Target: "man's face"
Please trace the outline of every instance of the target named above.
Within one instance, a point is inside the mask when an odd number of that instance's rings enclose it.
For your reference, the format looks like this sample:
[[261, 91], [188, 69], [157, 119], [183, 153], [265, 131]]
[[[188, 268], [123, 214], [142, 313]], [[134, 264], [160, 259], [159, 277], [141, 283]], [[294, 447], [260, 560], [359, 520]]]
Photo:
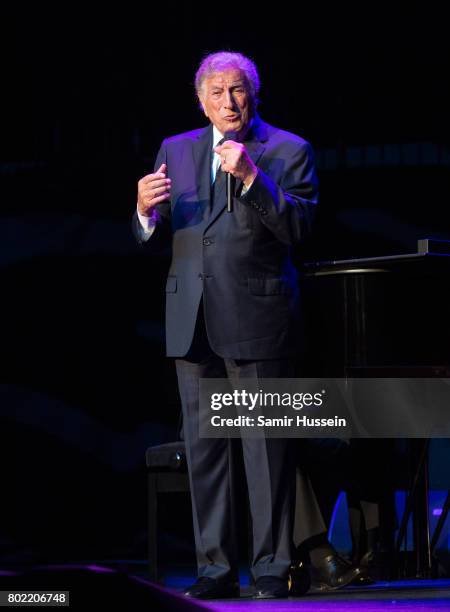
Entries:
[[205, 114], [222, 134], [228, 131], [246, 132], [252, 113], [250, 96], [248, 92], [245, 78], [242, 72], [238, 69], [231, 69], [215, 73], [204, 81], [200, 99]]

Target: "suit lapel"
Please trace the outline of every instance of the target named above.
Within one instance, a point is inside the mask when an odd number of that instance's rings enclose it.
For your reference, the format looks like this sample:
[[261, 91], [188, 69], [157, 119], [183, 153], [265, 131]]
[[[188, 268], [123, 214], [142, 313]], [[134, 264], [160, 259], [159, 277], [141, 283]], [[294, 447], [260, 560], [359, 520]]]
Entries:
[[196, 180], [198, 201], [204, 205], [203, 214], [204, 219], [208, 217], [210, 208], [211, 190], [211, 172], [212, 130], [212, 123], [200, 134], [198, 139], [193, 143], [192, 148]]
[[[265, 149], [264, 142], [268, 139], [267, 130], [265, 125], [258, 115], [255, 115], [254, 123], [252, 127], [251, 134], [249, 134], [249, 139], [244, 141], [249, 156], [256, 166]], [[215, 206], [208, 221], [207, 227], [205, 229], [211, 225], [224, 210], [226, 207], [226, 199], [224, 198], [222, 206]], [[237, 180], [235, 193], [239, 193], [242, 186], [242, 181]], [[225, 190], [225, 180], [220, 191]]]

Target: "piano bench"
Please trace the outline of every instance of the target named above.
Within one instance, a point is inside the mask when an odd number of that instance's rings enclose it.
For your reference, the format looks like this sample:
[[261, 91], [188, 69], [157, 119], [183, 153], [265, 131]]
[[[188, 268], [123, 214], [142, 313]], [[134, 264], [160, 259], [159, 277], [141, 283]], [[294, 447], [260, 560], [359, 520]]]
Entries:
[[150, 447], [146, 451], [147, 478], [148, 486], [148, 569], [150, 580], [158, 581], [158, 549], [157, 545], [158, 539], [158, 497], [160, 493], [190, 492], [186, 461], [185, 445], [183, 441], [179, 441]]

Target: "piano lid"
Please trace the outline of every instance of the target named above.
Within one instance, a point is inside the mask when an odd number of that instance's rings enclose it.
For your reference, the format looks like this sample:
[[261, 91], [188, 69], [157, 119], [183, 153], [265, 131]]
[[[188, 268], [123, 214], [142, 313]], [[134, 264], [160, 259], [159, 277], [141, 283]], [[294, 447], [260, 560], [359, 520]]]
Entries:
[[435, 268], [442, 272], [442, 262], [446, 268], [450, 262], [450, 241], [427, 238], [418, 239], [417, 252], [395, 255], [321, 261], [307, 262], [302, 266], [303, 272], [309, 276], [321, 276], [333, 274], [356, 274], [379, 273], [394, 271], [407, 264], [414, 263], [415, 267], [429, 271]]

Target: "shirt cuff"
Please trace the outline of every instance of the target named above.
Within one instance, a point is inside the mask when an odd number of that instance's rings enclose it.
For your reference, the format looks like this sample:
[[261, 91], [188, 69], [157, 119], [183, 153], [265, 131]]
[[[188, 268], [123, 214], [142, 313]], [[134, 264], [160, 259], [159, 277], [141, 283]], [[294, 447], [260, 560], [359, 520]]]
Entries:
[[142, 229], [145, 235], [149, 237], [153, 234], [154, 230], [159, 218], [157, 211], [153, 209], [151, 217], [145, 216], [141, 214], [137, 210], [137, 215]]
[[247, 187], [243, 182], [241, 192], [241, 196], [245, 195], [247, 192], [252, 186], [257, 176], [257, 173], [256, 175], [252, 182]]

